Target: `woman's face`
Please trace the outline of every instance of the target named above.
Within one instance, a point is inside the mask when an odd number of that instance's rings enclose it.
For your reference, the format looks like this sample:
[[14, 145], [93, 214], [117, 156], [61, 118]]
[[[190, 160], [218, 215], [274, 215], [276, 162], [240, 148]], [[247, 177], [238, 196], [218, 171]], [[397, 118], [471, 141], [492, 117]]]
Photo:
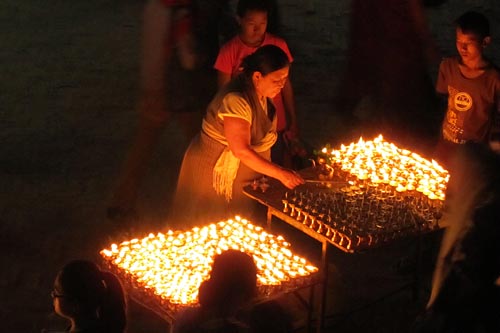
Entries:
[[284, 68], [271, 72], [266, 75], [263, 75], [259, 72], [255, 72], [253, 77], [254, 79], [254, 83], [257, 93], [259, 96], [272, 98], [276, 96], [281, 90], [285, 84], [287, 80], [289, 72], [289, 66], [284, 67]]

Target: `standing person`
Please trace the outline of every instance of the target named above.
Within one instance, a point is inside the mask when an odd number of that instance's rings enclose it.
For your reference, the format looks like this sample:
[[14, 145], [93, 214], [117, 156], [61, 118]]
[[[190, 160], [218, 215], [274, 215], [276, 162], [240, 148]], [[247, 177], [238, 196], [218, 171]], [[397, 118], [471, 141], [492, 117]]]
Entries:
[[188, 142], [199, 130], [203, 110], [215, 93], [216, 89], [216, 73], [211, 67], [218, 50], [218, 29], [215, 23], [224, 10], [227, 0], [216, 1], [196, 0], [148, 0], [144, 8], [143, 19], [140, 92], [138, 105], [139, 121], [136, 133], [113, 191], [112, 198], [107, 210], [108, 218], [115, 220], [128, 220], [137, 218], [136, 203], [139, 188], [156, 145], [165, 127], [173, 120], [178, 120], [185, 138]]
[[[428, 64], [439, 61], [438, 53], [425, 21], [422, 0], [351, 0], [350, 35], [346, 68], [339, 82], [333, 107], [343, 119], [345, 134], [358, 138], [360, 134], [368, 137], [382, 133], [387, 138], [404, 146], [418, 150], [426, 150], [434, 146], [438, 136], [438, 116], [437, 103], [432, 80], [428, 74]], [[356, 107], [364, 104], [363, 113]]]
[[441, 63], [436, 85], [436, 92], [447, 100], [446, 107], [446, 114], [442, 123], [442, 133], [441, 138], [436, 149], [435, 158], [446, 166], [458, 146], [468, 141], [472, 141], [487, 144], [499, 131], [498, 127], [500, 108], [500, 72], [484, 55], [485, 48], [491, 43], [490, 28], [487, 18], [481, 13], [470, 11], [460, 16], [456, 21], [456, 45], [459, 56], [444, 59]]
[[448, 333], [469, 332], [473, 333], [500, 332], [500, 286], [497, 284], [500, 276], [500, 173], [500, 156], [492, 152], [486, 145], [469, 142], [457, 147], [457, 151], [451, 160], [450, 179], [446, 201], [447, 208], [442, 219], [447, 226], [443, 236], [434, 272], [431, 292], [426, 311], [416, 322], [414, 331], [425, 333]]
[[106, 333], [124, 333], [126, 324], [126, 305], [124, 293], [120, 282], [114, 274], [100, 270], [98, 266], [92, 262], [84, 260], [75, 260], [66, 264], [57, 275], [51, 295], [53, 299], [54, 309], [58, 315], [69, 320], [70, 324], [67, 332]]
[[243, 194], [243, 186], [262, 174], [278, 179], [288, 188], [292, 188], [303, 183], [303, 179], [295, 172], [270, 162], [270, 149], [276, 140], [276, 112], [270, 99], [277, 95], [287, 81], [290, 66], [287, 54], [279, 47], [267, 44], [245, 58], [242, 63], [242, 72], [219, 91], [209, 105], [202, 123], [202, 130], [192, 141], [184, 156], [179, 176], [172, 212], [179, 216], [173, 216], [172, 221], [183, 220], [185, 227], [189, 224], [197, 224], [207, 220], [225, 218], [234, 213], [246, 213], [249, 218], [253, 211], [254, 202]]
[[[265, 45], [275, 45], [281, 48], [287, 55], [291, 64], [293, 59], [285, 40], [267, 32], [269, 18], [273, 17], [274, 10], [277, 9], [274, 2], [267, 0], [239, 0], [237, 6], [237, 11], [240, 27], [239, 34], [222, 46], [215, 63], [214, 67], [218, 72], [218, 83], [220, 88], [231, 80], [230, 79], [238, 75], [241, 71], [241, 63], [244, 57], [254, 52], [258, 48]], [[287, 142], [297, 141], [299, 133], [292, 85], [289, 78], [288, 78], [282, 90], [273, 99], [277, 114], [277, 129], [278, 137], [276, 142], [271, 151], [271, 160], [280, 165], [291, 167], [290, 163], [285, 163], [286, 146]]]

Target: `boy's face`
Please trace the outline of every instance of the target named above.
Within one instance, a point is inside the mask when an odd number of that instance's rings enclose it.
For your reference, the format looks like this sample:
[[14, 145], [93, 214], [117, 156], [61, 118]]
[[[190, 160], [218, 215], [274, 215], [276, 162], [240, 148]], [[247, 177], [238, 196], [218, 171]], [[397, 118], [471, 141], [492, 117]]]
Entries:
[[264, 39], [265, 34], [267, 27], [267, 12], [263, 11], [258, 11], [252, 10], [247, 12], [244, 16], [240, 18], [240, 22], [241, 28], [240, 37], [244, 43], [250, 46], [260, 46]]
[[488, 36], [482, 40], [476, 35], [472, 33], [464, 33], [460, 28], [456, 28], [456, 44], [457, 50], [463, 62], [478, 60], [482, 59], [483, 50], [487, 46], [488, 42]]

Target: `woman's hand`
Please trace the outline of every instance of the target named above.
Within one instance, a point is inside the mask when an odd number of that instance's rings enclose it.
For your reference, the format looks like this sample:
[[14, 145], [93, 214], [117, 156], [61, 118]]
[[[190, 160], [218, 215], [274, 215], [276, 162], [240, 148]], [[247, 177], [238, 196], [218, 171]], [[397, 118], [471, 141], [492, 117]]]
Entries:
[[285, 186], [290, 189], [294, 189], [295, 187], [299, 185], [304, 184], [304, 179], [296, 172], [292, 170], [284, 169], [282, 169], [278, 178], [283, 184]]

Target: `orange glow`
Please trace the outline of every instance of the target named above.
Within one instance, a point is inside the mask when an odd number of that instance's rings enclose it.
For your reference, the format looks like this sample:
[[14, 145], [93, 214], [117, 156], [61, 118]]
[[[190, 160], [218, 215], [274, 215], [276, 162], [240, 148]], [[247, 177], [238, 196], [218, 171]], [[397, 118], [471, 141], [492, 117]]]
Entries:
[[293, 254], [288, 243], [280, 236], [273, 235], [237, 216], [235, 218], [201, 227], [196, 227], [188, 231], [169, 231], [165, 233], [151, 234], [141, 239], [134, 239], [117, 244], [112, 244], [110, 248], [101, 250], [100, 253], [113, 271], [118, 271], [120, 276], [127, 278], [128, 282], [149, 294], [153, 294], [169, 305], [191, 306], [197, 304], [198, 289], [201, 283], [209, 277], [214, 256], [228, 249], [236, 249], [252, 255], [258, 269], [258, 284], [261, 293], [270, 293], [272, 288], [283, 290], [298, 286], [319, 270], [304, 259]]
[[347, 145], [341, 145], [340, 149], [328, 151], [325, 147], [321, 152], [326, 155], [335, 171], [341, 170], [355, 176], [358, 181], [368, 181], [375, 184], [383, 183], [392, 186], [397, 192], [418, 191], [431, 200], [444, 200], [446, 187], [449, 179], [449, 173], [434, 160], [430, 161], [411, 151], [399, 148], [395, 145], [386, 141], [380, 135], [371, 141], [364, 141], [361, 137], [358, 142]]

